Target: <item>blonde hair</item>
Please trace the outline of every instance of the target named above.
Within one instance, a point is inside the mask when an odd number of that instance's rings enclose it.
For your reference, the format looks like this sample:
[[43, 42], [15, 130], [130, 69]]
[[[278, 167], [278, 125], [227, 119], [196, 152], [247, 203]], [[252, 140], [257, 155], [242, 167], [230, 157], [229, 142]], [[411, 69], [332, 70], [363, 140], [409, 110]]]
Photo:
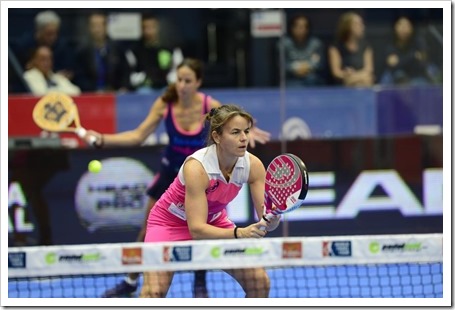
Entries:
[[360, 16], [360, 15], [352, 11], [342, 14], [339, 19], [337, 29], [337, 40], [340, 42], [344, 42], [348, 39], [350, 34], [351, 34], [351, 30], [352, 22], [356, 16]]
[[232, 104], [228, 104], [222, 106], [218, 108], [214, 108], [206, 115], [206, 119], [209, 123], [209, 128], [207, 140], [207, 146], [216, 143], [213, 139], [212, 134], [214, 131], [221, 136], [224, 125], [231, 119], [236, 116], [240, 116], [246, 119], [252, 126], [254, 122], [252, 116], [241, 107], [237, 105]]

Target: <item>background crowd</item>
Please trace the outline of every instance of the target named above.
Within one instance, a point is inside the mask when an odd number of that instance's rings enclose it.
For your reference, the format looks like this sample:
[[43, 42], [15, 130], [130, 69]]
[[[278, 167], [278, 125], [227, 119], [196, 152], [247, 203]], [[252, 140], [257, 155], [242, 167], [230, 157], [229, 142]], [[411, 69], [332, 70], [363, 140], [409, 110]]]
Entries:
[[[50, 89], [56, 89], [75, 96], [83, 92], [144, 92], [163, 89], [168, 83], [175, 81], [175, 67], [186, 57], [195, 57], [205, 62], [205, 87], [273, 87], [279, 85], [280, 51], [284, 52], [284, 67], [287, 87], [311, 87], [324, 86], [369, 87], [375, 85], [425, 85], [442, 83], [442, 9], [286, 9], [287, 31], [283, 38], [254, 38], [250, 33], [249, 19], [252, 9], [160, 9], [132, 10], [141, 14], [141, 37], [136, 40], [114, 40], [109, 35], [108, 27], [110, 15], [114, 10], [57, 9], [53, 10], [21, 9], [9, 9], [9, 92], [43, 95]], [[28, 27], [34, 31], [21, 31], [21, 27]]]

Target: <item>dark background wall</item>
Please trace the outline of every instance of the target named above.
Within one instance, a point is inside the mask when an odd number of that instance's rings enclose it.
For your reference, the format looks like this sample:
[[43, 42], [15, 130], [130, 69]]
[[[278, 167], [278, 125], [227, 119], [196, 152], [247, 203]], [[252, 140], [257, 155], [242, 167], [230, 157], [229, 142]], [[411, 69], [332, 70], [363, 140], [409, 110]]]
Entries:
[[[201, 58], [207, 65], [205, 84], [206, 87], [269, 87], [278, 85], [278, 61], [276, 45], [277, 38], [252, 38], [250, 32], [250, 9], [186, 9], [103, 9], [106, 13], [115, 12], [143, 12], [152, 13], [161, 18], [164, 38], [167, 43], [181, 46], [185, 56]], [[392, 22], [400, 15], [406, 15], [412, 19], [418, 33], [424, 36], [428, 47], [430, 60], [442, 68], [442, 46], [430, 32], [430, 27], [435, 27], [442, 35], [442, 9], [416, 8], [390, 9], [384, 8], [354, 9], [363, 16], [366, 27], [366, 37], [373, 47], [375, 55], [375, 65], [377, 76], [382, 72], [384, 59], [383, 54], [384, 43], [390, 39]], [[299, 11], [305, 13], [311, 21], [313, 34], [321, 38], [326, 46], [332, 41], [339, 16], [350, 8], [298, 9], [284, 9], [288, 18]], [[86, 17], [93, 9], [67, 8], [54, 10], [62, 17], [61, 35], [75, 45], [83, 39], [86, 28]], [[9, 43], [19, 39], [25, 34], [29, 34], [33, 26], [34, 16], [43, 9], [8, 9], [8, 26]], [[216, 25], [217, 42], [216, 47], [217, 60], [209, 59], [207, 27], [210, 23]], [[245, 53], [245, 65], [235, 63], [240, 50]], [[122, 42], [127, 46], [130, 42]]]
[[[425, 171], [440, 171], [442, 177], [442, 136], [408, 136], [378, 138], [301, 140], [289, 142], [287, 150], [303, 159], [309, 171], [310, 192], [333, 189], [333, 200], [329, 202], [326, 198], [308, 196], [302, 210], [313, 211], [331, 204], [334, 211], [315, 218], [314, 213], [307, 214], [304, 219], [298, 220], [289, 215], [288, 236], [307, 236], [442, 233], [442, 205], [425, 202], [425, 191], [439, 189], [442, 183], [425, 181]], [[104, 161], [121, 158], [138, 161], [156, 174], [163, 146], [149, 146], [140, 148], [76, 149], [21, 149], [9, 150], [9, 182], [17, 182], [22, 188], [27, 201], [24, 206], [11, 205], [9, 209], [11, 222], [16, 222], [12, 212], [18, 207], [24, 210], [27, 222], [35, 224], [33, 231], [26, 233], [15, 231], [9, 234], [9, 246], [41, 244], [73, 244], [119, 242], [130, 242], [136, 238], [141, 221], [137, 219], [138, 204], [133, 204], [131, 198], [144, 202], [145, 198], [133, 184], [139, 184], [143, 181], [135, 169], [124, 169], [124, 161], [121, 167], [109, 166], [104, 162], [102, 171], [95, 175], [87, 172], [87, 163], [94, 158]], [[381, 174], [385, 171], [395, 171], [401, 182], [392, 184], [400, 192], [387, 193], [387, 185], [377, 177], [375, 189], [371, 191], [371, 182], [358, 182], [358, 176], [365, 171]], [[358, 196], [365, 194], [370, 202], [377, 198], [385, 198], [387, 202], [377, 202], [364, 207], [364, 198], [349, 206], [357, 211], [352, 215], [340, 216], [343, 201], [355, 188]], [[251, 150], [266, 166], [274, 157], [281, 153], [281, 142], [271, 142]], [[313, 177], [318, 173], [334, 173], [334, 184], [312, 184]], [[235, 204], [236, 210], [254, 210], [250, 202]], [[249, 211], [249, 217], [244, 221], [236, 221], [236, 225], [246, 225], [255, 221], [253, 212]], [[282, 226], [269, 235], [275, 237], [283, 236], [284, 230]], [[93, 224], [97, 220], [99, 229], [89, 230], [86, 223]], [[110, 202], [101, 209], [95, 207], [99, 201]], [[416, 198], [416, 204], [409, 204], [407, 199], [409, 195]], [[77, 201], [78, 188], [84, 199]], [[127, 221], [129, 227], [124, 220], [130, 218], [137, 221]], [[120, 172], [124, 178], [117, 178]]]

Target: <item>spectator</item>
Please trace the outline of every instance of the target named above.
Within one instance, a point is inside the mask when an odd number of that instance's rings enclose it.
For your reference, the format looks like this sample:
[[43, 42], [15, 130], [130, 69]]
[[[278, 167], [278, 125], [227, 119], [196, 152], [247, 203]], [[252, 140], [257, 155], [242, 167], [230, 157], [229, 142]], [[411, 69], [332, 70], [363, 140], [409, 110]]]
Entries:
[[409, 85], [420, 85], [430, 83], [427, 73], [427, 55], [424, 43], [422, 38], [415, 36], [414, 28], [412, 23], [409, 18], [402, 16], [394, 22], [394, 36], [393, 41], [386, 48], [385, 63], [386, 69], [381, 79], [381, 84]]
[[320, 85], [324, 83], [321, 74], [321, 70], [323, 62], [323, 46], [321, 41], [317, 38], [311, 35], [310, 21], [304, 14], [297, 14], [290, 20], [290, 37], [285, 37], [284, 42], [285, 65], [286, 71], [286, 85], [290, 87], [309, 86]]
[[346, 12], [340, 18], [338, 24], [336, 41], [330, 46], [328, 51], [330, 71], [336, 84], [341, 84], [346, 86], [359, 87], [365, 87], [372, 86], [374, 82], [373, 51], [371, 47], [364, 39], [364, 24], [361, 16], [353, 12]]
[[46, 94], [50, 91], [57, 91], [62, 92], [68, 95], [80, 95], [80, 88], [73, 84], [62, 74], [53, 72], [53, 57], [51, 49], [47, 46], [43, 45], [36, 48], [33, 53], [29, 63], [26, 67], [30, 68], [24, 73], [24, 79], [33, 94], [37, 96], [42, 96]]
[[129, 87], [129, 71], [124, 51], [120, 47], [119, 45], [108, 37], [106, 14], [99, 12], [94, 12], [89, 17], [89, 38], [88, 42], [82, 43], [76, 54], [75, 83], [80, 86], [82, 90], [87, 92], [96, 91], [100, 92], [109, 91], [127, 91]]
[[[47, 10], [38, 13], [34, 19], [35, 27], [34, 31], [26, 33], [17, 40], [11, 39], [9, 43], [13, 54], [17, 58], [20, 69], [22, 71], [26, 66], [36, 48], [43, 45], [47, 46], [52, 50], [53, 56], [53, 67], [56, 72], [63, 75], [69, 79], [73, 78], [72, 64], [73, 54], [72, 55], [73, 48], [70, 41], [64, 39], [59, 36], [61, 21], [60, 17], [53, 10]], [[11, 81], [12, 85], [12, 90], [27, 91], [22, 85], [21, 81], [16, 79]], [[20, 76], [23, 72], [18, 72]]]
[[153, 89], [162, 89], [169, 83], [175, 82], [175, 74], [176, 68], [183, 59], [180, 49], [175, 49], [173, 53], [171, 48], [163, 45], [160, 41], [160, 22], [155, 16], [149, 15], [143, 15], [142, 20], [142, 37], [140, 41], [133, 45], [131, 49], [131, 53], [127, 53], [130, 66], [133, 71], [130, 78], [130, 82], [133, 87], [139, 91], [145, 91]]

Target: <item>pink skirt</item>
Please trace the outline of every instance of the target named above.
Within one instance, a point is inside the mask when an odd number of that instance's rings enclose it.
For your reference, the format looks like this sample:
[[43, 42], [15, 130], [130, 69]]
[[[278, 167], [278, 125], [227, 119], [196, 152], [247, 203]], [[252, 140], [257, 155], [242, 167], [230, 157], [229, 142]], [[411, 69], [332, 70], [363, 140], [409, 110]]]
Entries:
[[[176, 241], [180, 241], [191, 240], [193, 239], [189, 231], [186, 221], [185, 224], [181, 226], [167, 226], [153, 223], [149, 223], [146, 233], [145, 237], [144, 242], [157, 242]], [[221, 228], [234, 228], [235, 226], [233, 222], [228, 218], [225, 212], [223, 212], [224, 214], [218, 218], [208, 224]]]

